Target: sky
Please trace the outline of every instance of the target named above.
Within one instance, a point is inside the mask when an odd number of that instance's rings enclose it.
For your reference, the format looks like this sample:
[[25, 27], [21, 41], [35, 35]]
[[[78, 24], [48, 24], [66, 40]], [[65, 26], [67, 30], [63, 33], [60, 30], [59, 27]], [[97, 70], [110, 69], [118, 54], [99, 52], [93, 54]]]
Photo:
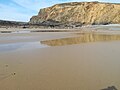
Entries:
[[40, 9], [43, 8], [51, 6], [55, 4], [67, 2], [79, 2], [88, 1], [92, 1], [107, 2], [116, 3], [120, 3], [120, 0], [0, 0], [0, 20], [5, 20], [20, 21], [24, 21], [26, 22], [30, 20], [30, 19], [33, 15], [37, 15]]

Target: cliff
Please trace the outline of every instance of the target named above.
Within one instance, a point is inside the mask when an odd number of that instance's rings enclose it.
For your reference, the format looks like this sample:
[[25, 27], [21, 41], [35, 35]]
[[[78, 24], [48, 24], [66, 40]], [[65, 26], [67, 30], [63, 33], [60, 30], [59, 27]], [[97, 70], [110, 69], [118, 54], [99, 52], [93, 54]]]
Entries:
[[96, 24], [120, 24], [120, 4], [109, 3], [93, 2], [73, 2], [71, 3], [67, 3], [57, 4], [51, 7], [41, 9], [37, 16], [33, 16], [30, 20], [30, 23], [33, 24], [38, 24], [42, 23], [46, 21], [50, 21], [50, 20], [66, 24], [71, 23], [79, 23], [83, 25], [83, 24], [87, 25], [88, 24], [93, 24], [91, 25]]

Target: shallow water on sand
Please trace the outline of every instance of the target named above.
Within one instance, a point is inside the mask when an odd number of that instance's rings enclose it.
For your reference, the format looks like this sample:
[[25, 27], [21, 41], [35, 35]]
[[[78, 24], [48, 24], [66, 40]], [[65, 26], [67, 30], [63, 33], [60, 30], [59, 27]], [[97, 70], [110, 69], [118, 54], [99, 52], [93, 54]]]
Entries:
[[[90, 33], [84, 33], [80, 34], [76, 34], [71, 37], [58, 37], [53, 39], [48, 38], [48, 37], [43, 40], [40, 38], [30, 42], [20, 42], [6, 43], [0, 44], [0, 89], [3, 90], [99, 90], [103, 89], [108, 90], [119, 90], [120, 88], [120, 70], [119, 72], [120, 66], [120, 35], [111, 34], [111, 35], [100, 34]], [[49, 38], [54, 36], [54, 34], [48, 34]]]
[[120, 40], [120, 35], [116, 35], [112, 34], [114, 35], [110, 34], [112, 35], [101, 34], [87, 33], [81, 33], [79, 34], [80, 33], [76, 34], [80, 36], [74, 37], [64, 38], [49, 40], [41, 41], [41, 43], [49, 46], [60, 46], [69, 45], [78, 44], [85, 43], [94, 42], [98, 42], [103, 41], [101, 42], [106, 41], [111, 41]]
[[0, 44], [0, 52], [4, 52], [15, 51], [23, 50], [32, 49], [36, 49], [48, 47], [53, 46], [60, 46], [71, 45], [85, 43], [95, 42], [99, 42], [103, 41], [101, 42], [109, 41], [120, 40], [120, 35], [113, 35], [115, 34], [111, 35], [113, 34], [110, 35], [102, 34], [86, 33], [77, 33], [76, 36], [72, 37], [62, 38], [47, 40], [42, 41], [38, 42], [40, 41], [34, 42], [18, 42], [12, 43]]
[[4, 44], [0, 44], [0, 52], [4, 52], [17, 51], [21, 50], [34, 49], [42, 48], [49, 47], [47, 45], [43, 45], [39, 42], [24, 42], [20, 43], [14, 43]]

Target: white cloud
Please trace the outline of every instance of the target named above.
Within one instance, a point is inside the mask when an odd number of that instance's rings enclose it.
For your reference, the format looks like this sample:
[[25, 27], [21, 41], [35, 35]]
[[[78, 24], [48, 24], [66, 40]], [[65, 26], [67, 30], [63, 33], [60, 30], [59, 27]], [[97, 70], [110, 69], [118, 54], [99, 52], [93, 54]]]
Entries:
[[26, 12], [26, 14], [18, 11], [18, 9], [7, 5], [1, 4], [0, 5], [0, 10], [2, 13], [0, 15], [0, 19], [7, 20], [11, 20], [15, 21], [13, 20], [22, 21], [29, 21], [29, 19], [32, 15], [31, 13], [31, 16], [28, 12], [28, 15]]
[[19, 5], [28, 9], [37, 11], [40, 7], [41, 3], [41, 0], [12, 0]]

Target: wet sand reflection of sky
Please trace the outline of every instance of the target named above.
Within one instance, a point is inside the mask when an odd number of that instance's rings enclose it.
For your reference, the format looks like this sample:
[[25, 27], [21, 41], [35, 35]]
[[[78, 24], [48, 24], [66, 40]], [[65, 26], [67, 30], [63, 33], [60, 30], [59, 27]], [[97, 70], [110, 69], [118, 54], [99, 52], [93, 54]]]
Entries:
[[103, 42], [108, 41], [113, 41], [120, 40], [120, 35], [114, 35], [116, 34], [111, 35], [101, 34], [85, 33], [79, 33], [81, 34], [77, 34], [75, 37], [63, 38], [55, 39], [42, 41], [38, 42], [40, 41], [32, 42], [26, 42], [12, 43], [4, 44], [0, 44], [0, 52], [14, 51], [19, 50], [25, 50], [32, 49], [41, 48], [45, 48], [51, 46], [61, 46], [68, 45], [79, 44], [83, 43], [96, 42], [101, 42], [99, 41]]
[[38, 48], [43, 48], [48, 46], [44, 45], [43, 45], [38, 42], [22, 42], [20, 43], [16, 43], [4, 44], [0, 44], [0, 52], [6, 52], [10, 51], [23, 50], [33, 49]]

